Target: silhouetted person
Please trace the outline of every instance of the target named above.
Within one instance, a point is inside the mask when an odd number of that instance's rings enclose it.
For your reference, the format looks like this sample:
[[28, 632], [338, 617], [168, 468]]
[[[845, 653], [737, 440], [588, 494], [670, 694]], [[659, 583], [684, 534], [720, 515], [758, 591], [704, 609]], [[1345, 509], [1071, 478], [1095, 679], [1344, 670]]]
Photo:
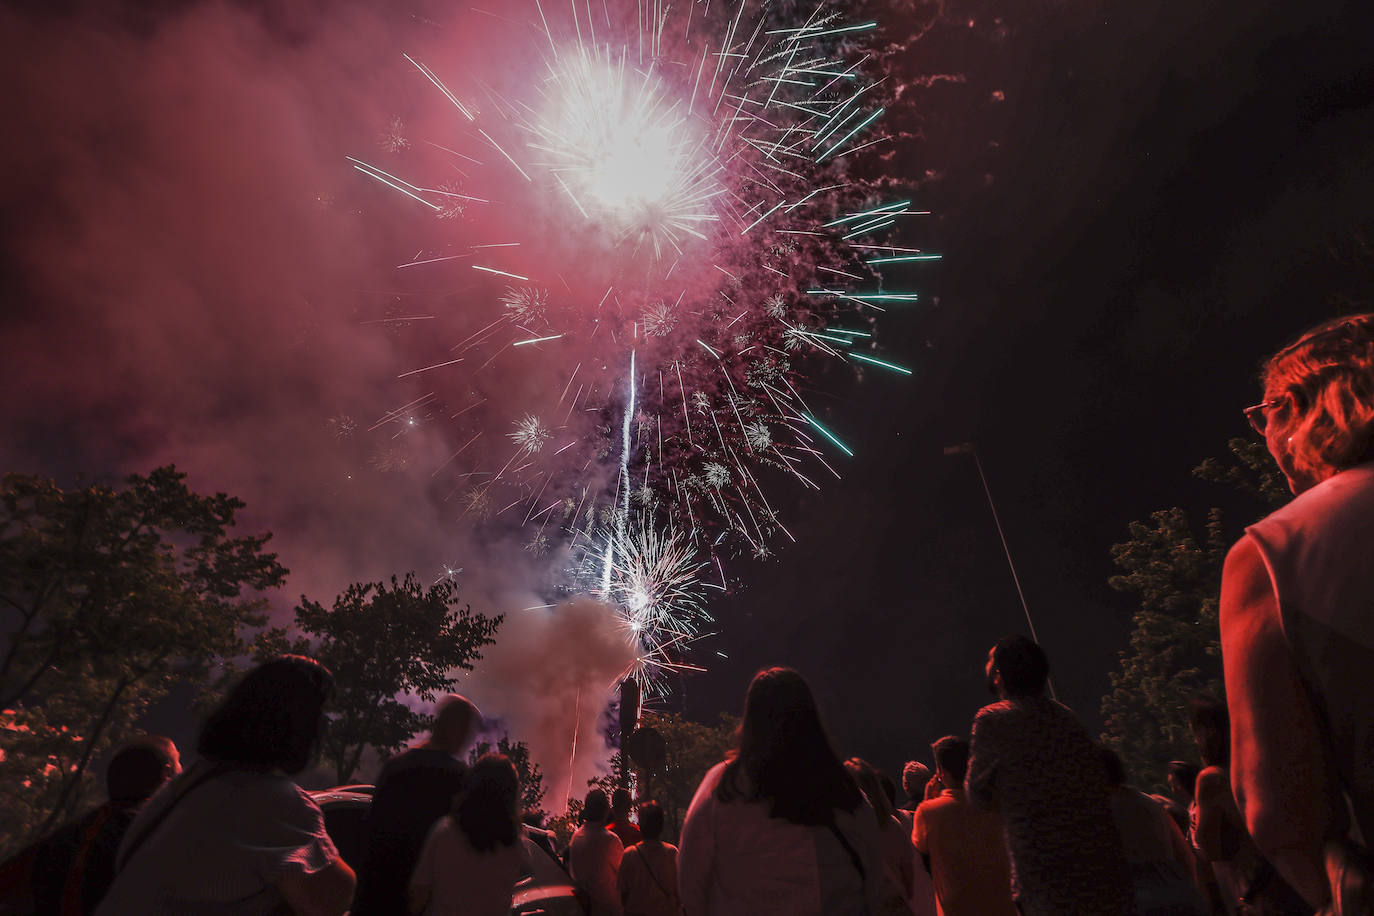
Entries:
[[409, 912], [414, 916], [509, 916], [516, 881], [520, 878], [524, 852], [520, 839], [521, 827], [517, 813], [520, 791], [518, 776], [512, 762], [502, 754], [486, 754], [468, 771], [448, 815], [439, 818], [429, 830], [409, 885]]
[[911, 832], [899, 820], [882, 784], [879, 772], [866, 761], [856, 757], [845, 762], [845, 769], [856, 782], [875, 814], [878, 821], [885, 878], [883, 898], [879, 912], [888, 916], [935, 916], [935, 897], [930, 877], [923, 867], [918, 868]]
[[1306, 916], [1311, 910], [1256, 846], [1249, 834], [1233, 795], [1229, 776], [1230, 726], [1226, 707], [1215, 699], [1200, 697], [1192, 702], [1190, 709], [1191, 726], [1204, 765], [1196, 782], [1196, 820], [1192, 825], [1192, 840], [1206, 862], [1210, 864], [1228, 912], [1259, 916]]
[[1368, 852], [1352, 856], [1345, 797], [1366, 843], [1374, 841], [1374, 597], [1374, 317], [1367, 314], [1344, 317], [1313, 329], [1269, 359], [1263, 370], [1263, 402], [1244, 411], [1264, 439], [1296, 498], [1249, 528], [1226, 557], [1221, 588], [1220, 623], [1227, 698], [1231, 707], [1233, 788], [1256, 844], [1313, 907], [1327, 902], [1330, 886], [1323, 866], [1349, 869], [1353, 859], [1363, 858], [1363, 902], [1343, 898], [1336, 903], [1346, 912], [1371, 906]]
[[914, 827], [914, 817], [916, 808], [926, 799], [926, 786], [933, 777], [928, 767], [917, 761], [908, 761], [904, 766], [902, 776], [902, 787], [910, 803], [910, 808], [896, 808], [895, 812], [909, 837]]
[[833, 751], [823, 727], [809, 686], [797, 672], [782, 667], [759, 671], [749, 686], [736, 750], [706, 773], [691, 803], [682, 830], [679, 857], [680, 890], [687, 916], [748, 913], [787, 916], [843, 916], [877, 912], [882, 897], [883, 873], [878, 826], [875, 815]]
[[1045, 695], [1049, 666], [1041, 646], [1022, 636], [1012, 636], [998, 642], [989, 653], [986, 671], [990, 690], [1001, 700], [981, 709], [974, 720], [966, 788], [969, 800], [977, 807], [997, 812], [1002, 818], [1011, 865], [1013, 897], [1024, 916], [1124, 916], [1134, 909], [1123, 847], [1112, 824], [1105, 778], [1095, 743], [1071, 711]]
[[630, 815], [633, 804], [633, 799], [629, 791], [623, 788], [617, 788], [612, 794], [611, 800], [612, 812], [612, 821], [609, 825], [609, 829], [617, 835], [626, 849], [639, 842], [641, 838], [641, 829], [630, 821]]
[[639, 805], [639, 816], [642, 838], [639, 843], [626, 849], [618, 870], [618, 885], [624, 916], [681, 916], [682, 910], [679, 892], [677, 862], [678, 848], [660, 841], [664, 826], [663, 809], [653, 801]]
[[618, 884], [618, 871], [623, 855], [624, 848], [619, 838], [607, 826], [611, 811], [605, 792], [599, 789], [591, 789], [586, 796], [582, 813], [583, 823], [575, 832], [570, 842], [567, 859], [570, 874], [587, 895], [591, 905], [590, 916], [621, 916], [621, 905]]
[[1113, 819], [1123, 844], [1131, 874], [1134, 891], [1137, 916], [1208, 916], [1209, 910], [1195, 883], [1193, 854], [1191, 846], [1166, 810], [1153, 798], [1126, 785], [1126, 772], [1120, 756], [1109, 747], [1102, 746], [1099, 751], [1107, 778]]
[[143, 804], [166, 781], [181, 772], [179, 753], [172, 740], [157, 735], [130, 739], [111, 757], [106, 774], [107, 802], [45, 840], [37, 852], [32, 881], [36, 916], [84, 916], [93, 912], [114, 880], [116, 855], [124, 835]]
[[924, 802], [917, 808], [913, 838], [916, 849], [928, 860], [940, 916], [1016, 916], [1011, 894], [1010, 868], [1001, 819], [996, 814], [975, 809], [967, 802], [964, 783], [969, 757], [969, 740], [951, 735], [940, 739], [931, 746], [936, 764], [936, 777], [944, 788], [939, 795]]
[[326, 831], [320, 808], [292, 779], [315, 759], [325, 705], [333, 691], [333, 677], [321, 664], [301, 656], [285, 656], [265, 663], [247, 673], [206, 721], [197, 744], [202, 760], [175, 778], [145, 804], [126, 833], [119, 853], [116, 879], [97, 911], [98, 916], [184, 916], [188, 914], [243, 916], [289, 911], [314, 916], [336, 916], [349, 910], [354, 888], [354, 872], [339, 856]]
[[426, 835], [437, 820], [450, 811], [455, 795], [461, 790], [466, 767], [460, 758], [480, 726], [480, 716], [475, 706], [464, 697], [449, 694], [438, 703], [430, 736], [420, 744], [405, 751], [388, 761], [381, 770], [366, 821], [366, 848], [359, 872], [359, 888], [352, 916], [391, 916], [406, 912], [409, 882]]

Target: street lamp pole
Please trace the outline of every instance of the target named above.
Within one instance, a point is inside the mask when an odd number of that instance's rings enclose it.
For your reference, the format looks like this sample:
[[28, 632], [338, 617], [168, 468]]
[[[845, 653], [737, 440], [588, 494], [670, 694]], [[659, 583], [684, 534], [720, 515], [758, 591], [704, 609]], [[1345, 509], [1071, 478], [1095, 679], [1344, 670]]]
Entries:
[[[1039, 640], [1000, 520], [991, 491], [974, 443], [969, 442], [945, 448], [945, 455], [969, 454], [973, 457], [1005, 554], [1030, 632], [1031, 638], [1038, 644]], [[1051, 697], [1057, 700], [1052, 680], [1048, 684]]]

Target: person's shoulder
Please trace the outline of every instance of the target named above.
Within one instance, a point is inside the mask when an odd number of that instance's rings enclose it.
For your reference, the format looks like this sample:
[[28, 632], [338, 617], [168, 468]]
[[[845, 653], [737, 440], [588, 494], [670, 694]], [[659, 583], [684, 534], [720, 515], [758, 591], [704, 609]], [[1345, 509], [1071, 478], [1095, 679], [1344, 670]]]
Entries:
[[1017, 716], [1020, 712], [1016, 703], [1008, 698], [984, 706], [975, 714], [974, 721], [975, 726], [993, 723]]
[[1214, 796], [1222, 792], [1230, 792], [1229, 776], [1223, 768], [1211, 766], [1202, 770], [1197, 777], [1196, 788], [1196, 796], [1200, 799], [1209, 796]]

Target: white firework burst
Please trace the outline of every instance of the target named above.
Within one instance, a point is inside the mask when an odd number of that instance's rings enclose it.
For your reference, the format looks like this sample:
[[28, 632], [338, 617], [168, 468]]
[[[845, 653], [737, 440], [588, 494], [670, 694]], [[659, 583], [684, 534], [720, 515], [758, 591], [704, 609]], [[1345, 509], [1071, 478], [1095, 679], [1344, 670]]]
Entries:
[[660, 300], [648, 306], [645, 310], [642, 317], [642, 324], [646, 335], [658, 337], [666, 337], [674, 330], [677, 324], [677, 317], [670, 306]]
[[404, 123], [399, 116], [394, 116], [391, 120], [387, 130], [382, 133], [379, 139], [382, 147], [389, 152], [396, 153], [402, 152], [412, 146], [405, 133]]
[[718, 462], [707, 462], [703, 468], [703, 476], [707, 484], [716, 489], [720, 489], [730, 484], [732, 479], [729, 469], [724, 465]]
[[703, 392], [697, 391], [692, 393], [691, 400], [693, 408], [699, 412], [705, 414], [711, 412], [711, 405], [709, 397]]
[[773, 443], [771, 432], [766, 423], [761, 420], [757, 420], [746, 424], [745, 431], [747, 440], [752, 448], [759, 451], [765, 451], [771, 447]]
[[775, 294], [770, 296], [765, 300], [764, 309], [769, 316], [775, 318], [783, 318], [788, 312], [786, 300], [784, 296], [780, 294]]
[[438, 185], [436, 190], [440, 192], [438, 203], [439, 209], [435, 211], [436, 218], [444, 220], [452, 220], [464, 216], [466, 200], [461, 194], [462, 184], [455, 180], [446, 180]]
[[514, 432], [507, 435], [524, 453], [534, 454], [539, 452], [551, 436], [551, 432], [535, 415], [527, 415], [522, 419], [516, 422]]
[[511, 319], [520, 324], [534, 323], [543, 317], [547, 308], [547, 291], [535, 287], [511, 286], [506, 289], [500, 300]]

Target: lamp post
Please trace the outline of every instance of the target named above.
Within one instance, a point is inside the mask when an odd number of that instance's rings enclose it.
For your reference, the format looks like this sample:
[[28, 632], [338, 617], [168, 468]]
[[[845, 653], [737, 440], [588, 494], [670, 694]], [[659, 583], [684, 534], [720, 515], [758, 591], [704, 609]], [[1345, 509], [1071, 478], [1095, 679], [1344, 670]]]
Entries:
[[[986, 496], [1023, 609], [1030, 631], [1031, 638], [1038, 644], [1039, 640], [1009, 548], [992, 495], [975, 446], [971, 441], [944, 448], [945, 456], [967, 454], [972, 456], [979, 474]], [[1051, 698], [1058, 699], [1051, 679], [1048, 683]]]

